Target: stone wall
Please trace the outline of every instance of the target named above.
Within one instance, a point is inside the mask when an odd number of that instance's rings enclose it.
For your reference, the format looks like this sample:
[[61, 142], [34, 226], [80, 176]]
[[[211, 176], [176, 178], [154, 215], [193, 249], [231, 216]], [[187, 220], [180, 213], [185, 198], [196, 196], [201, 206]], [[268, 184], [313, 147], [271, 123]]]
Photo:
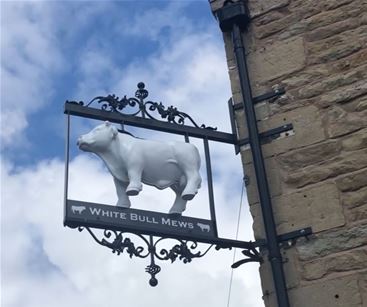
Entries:
[[[266, 102], [257, 106], [258, 125], [261, 132], [291, 122], [294, 127], [294, 134], [263, 145], [264, 155], [274, 209], [278, 233], [286, 233], [304, 227], [311, 226], [315, 234], [308, 240], [299, 240], [296, 246], [282, 250], [291, 306], [302, 307], [367, 307], [367, 0], [248, 0], [252, 19], [250, 27], [243, 37], [248, 52], [247, 59], [254, 97], [269, 91], [275, 86], [284, 86], [287, 93], [275, 102]], [[242, 148], [241, 152], [244, 171], [250, 178], [247, 190], [250, 209], [254, 221], [255, 238], [263, 238], [264, 234], [250, 150]], [[224, 34], [224, 38], [234, 102], [241, 103], [240, 87], [230, 34]], [[260, 268], [265, 306], [277, 307], [269, 265], [266, 261]], [[245, 138], [247, 134], [244, 114], [242, 110], [235, 112], [239, 138]], [[225, 1], [210, 0], [213, 11], [221, 7]]]

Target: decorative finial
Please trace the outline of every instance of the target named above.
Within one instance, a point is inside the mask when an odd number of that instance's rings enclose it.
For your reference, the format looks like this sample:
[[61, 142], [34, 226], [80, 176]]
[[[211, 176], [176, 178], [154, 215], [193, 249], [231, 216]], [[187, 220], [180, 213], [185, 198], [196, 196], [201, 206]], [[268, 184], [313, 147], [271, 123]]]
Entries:
[[139, 82], [137, 85], [138, 89], [135, 93], [135, 97], [139, 99], [144, 100], [147, 96], [148, 98], [148, 92], [145, 88], [145, 84], [143, 82]]

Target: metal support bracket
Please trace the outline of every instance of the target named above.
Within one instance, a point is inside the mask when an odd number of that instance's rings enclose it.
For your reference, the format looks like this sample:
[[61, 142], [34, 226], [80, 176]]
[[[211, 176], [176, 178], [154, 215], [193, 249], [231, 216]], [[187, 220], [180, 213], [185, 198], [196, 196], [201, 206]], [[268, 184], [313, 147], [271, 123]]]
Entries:
[[[292, 124], [285, 124], [285, 125], [266, 131], [259, 134], [260, 139], [262, 144], [268, 143], [280, 137], [282, 133], [286, 133], [294, 129]], [[248, 145], [250, 142], [249, 138], [245, 138], [238, 141], [237, 145], [241, 147], [242, 146]], [[291, 134], [291, 133], [287, 134], [284, 135], [287, 136]]]
[[[257, 104], [264, 101], [269, 100], [270, 103], [274, 103], [276, 99], [285, 94], [286, 91], [285, 90], [282, 86], [281, 88], [278, 88], [270, 92], [257, 96], [252, 99], [254, 104]], [[242, 109], [243, 109], [243, 103], [241, 102], [242, 103], [237, 103], [233, 105], [234, 112], [235, 111]]]
[[[288, 248], [295, 245], [298, 239], [304, 237], [305, 237], [307, 240], [309, 236], [313, 234], [312, 228], [310, 227], [305, 227], [307, 228], [302, 228], [288, 233], [277, 235], [277, 239], [281, 247], [285, 248], [289, 247]], [[263, 248], [267, 246], [267, 241], [264, 239], [258, 239], [260, 240], [256, 240], [256, 242], [260, 248]]]
[[[293, 131], [293, 124], [289, 123], [282, 126], [263, 132], [259, 134], [261, 145], [265, 144], [277, 139], [283, 136], [286, 137], [294, 134]], [[278, 88], [272, 91], [253, 98], [252, 100], [254, 104], [259, 103], [263, 101], [273, 99], [272, 103], [278, 98], [285, 93], [285, 88]], [[243, 109], [243, 102], [234, 104], [233, 103], [232, 97], [228, 102], [229, 111], [230, 115], [231, 126], [233, 135], [237, 135], [237, 132], [235, 122], [235, 111]], [[245, 146], [250, 144], [249, 138], [245, 138], [237, 141], [235, 145], [235, 152], [237, 155], [240, 151], [240, 147]]]

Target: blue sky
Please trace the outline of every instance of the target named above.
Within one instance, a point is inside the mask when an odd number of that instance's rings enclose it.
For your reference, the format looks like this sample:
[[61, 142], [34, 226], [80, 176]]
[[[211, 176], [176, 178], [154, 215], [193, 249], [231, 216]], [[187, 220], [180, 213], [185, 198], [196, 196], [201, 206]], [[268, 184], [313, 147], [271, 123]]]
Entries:
[[[208, 1], [1, 1], [1, 248], [2, 306], [107, 306], [121, 306], [121, 295], [125, 298], [127, 307], [146, 306], [148, 302], [158, 302], [163, 306], [175, 305], [179, 307], [188, 305], [221, 306], [226, 305], [232, 252], [213, 252], [203, 260], [187, 265], [162, 263], [162, 271], [159, 275], [160, 285], [153, 290], [146, 285], [145, 262], [131, 260], [123, 256], [117, 257], [94, 243], [87, 234], [64, 228], [62, 222], [65, 117], [62, 110], [65, 100], [87, 101], [98, 95], [114, 94], [133, 96], [137, 82], [144, 81], [152, 100], [175, 106], [191, 115], [196, 121], [226, 131], [230, 129], [227, 105], [230, 89], [222, 38], [219, 28], [210, 11]], [[232, 146], [211, 144], [215, 179], [215, 192], [219, 230], [223, 236], [234, 238], [241, 191], [242, 168], [241, 163]], [[115, 203], [112, 181], [101, 161], [72, 147], [73, 154], [70, 166], [71, 195], [77, 199]], [[230, 306], [262, 306], [256, 264], [236, 269]], [[137, 207], [163, 199], [168, 200], [159, 205], [164, 211], [172, 196], [144, 186], [144, 193], [136, 203]], [[94, 121], [72, 119], [72, 146], [78, 136], [98, 123]], [[240, 232], [243, 239], [251, 239], [251, 220], [245, 200]], [[206, 215], [206, 211], [201, 206], [206, 197], [199, 194], [188, 210], [190, 214]], [[139, 136], [160, 139], [171, 137], [136, 129], [129, 129]], [[147, 294], [141, 298], [142, 291]]]

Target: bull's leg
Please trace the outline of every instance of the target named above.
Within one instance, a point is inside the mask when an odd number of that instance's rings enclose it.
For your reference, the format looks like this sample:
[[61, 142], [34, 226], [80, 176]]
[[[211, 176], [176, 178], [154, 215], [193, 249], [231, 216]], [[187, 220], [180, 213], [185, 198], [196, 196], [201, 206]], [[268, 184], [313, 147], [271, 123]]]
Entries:
[[141, 179], [142, 173], [142, 169], [138, 168], [139, 167], [135, 167], [128, 170], [128, 175], [130, 183], [129, 184], [126, 189], [126, 194], [129, 196], [134, 196], [139, 194], [139, 193], [142, 189], [142, 184]]
[[182, 193], [182, 198], [187, 201], [188, 200], [192, 200], [197, 193], [199, 188], [200, 188], [202, 179], [198, 171], [199, 170], [192, 169], [190, 170], [186, 170], [184, 171], [187, 181], [186, 187], [185, 188]]
[[118, 198], [118, 200], [116, 206], [128, 208], [131, 206], [131, 203], [128, 196], [126, 192], [127, 184], [115, 178], [114, 177], [114, 181]]
[[185, 211], [187, 201], [182, 198], [181, 195], [181, 194], [183, 190], [183, 186], [181, 186], [178, 184], [176, 185], [172, 185], [171, 187], [174, 192], [175, 192], [176, 196], [174, 203], [169, 212], [169, 214], [182, 214], [183, 211]]

